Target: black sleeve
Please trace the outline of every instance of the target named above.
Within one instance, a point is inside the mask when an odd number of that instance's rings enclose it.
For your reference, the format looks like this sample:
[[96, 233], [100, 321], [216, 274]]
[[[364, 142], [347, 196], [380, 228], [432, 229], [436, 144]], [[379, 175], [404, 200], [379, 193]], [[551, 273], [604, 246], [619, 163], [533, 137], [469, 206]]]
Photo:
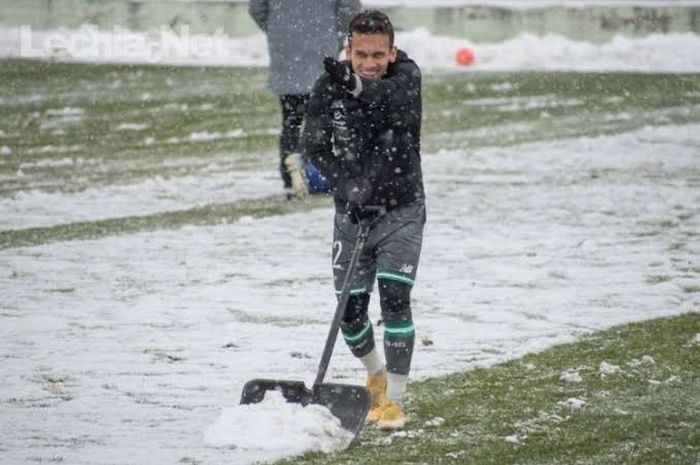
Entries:
[[[362, 91], [357, 99], [373, 108], [378, 108], [389, 115], [394, 112], [403, 112], [408, 107], [420, 106], [421, 72], [417, 65], [411, 59], [393, 64], [387, 77], [379, 80], [371, 80], [362, 78]], [[411, 117], [407, 113], [404, 117]]]
[[[354, 182], [363, 177], [372, 177], [378, 170], [372, 166], [368, 166], [367, 159], [376, 164], [380, 161], [375, 157], [363, 156], [364, 148], [361, 142], [365, 140], [362, 136], [367, 113], [362, 102], [355, 99], [348, 99], [346, 91], [333, 83], [328, 75], [324, 74], [317, 81], [309, 97], [302, 137], [304, 156], [314, 164], [327, 179], [333, 192], [340, 194], [340, 198], [347, 199], [348, 182]], [[334, 129], [334, 125], [347, 129]], [[339, 109], [335, 106], [342, 103], [343, 107]]]
[[330, 104], [332, 100], [331, 86], [327, 77], [323, 74], [316, 82], [309, 97], [302, 136], [302, 143], [305, 157], [311, 161], [323, 174], [327, 179], [332, 187], [336, 187], [340, 170], [339, 161], [333, 152], [331, 114]]

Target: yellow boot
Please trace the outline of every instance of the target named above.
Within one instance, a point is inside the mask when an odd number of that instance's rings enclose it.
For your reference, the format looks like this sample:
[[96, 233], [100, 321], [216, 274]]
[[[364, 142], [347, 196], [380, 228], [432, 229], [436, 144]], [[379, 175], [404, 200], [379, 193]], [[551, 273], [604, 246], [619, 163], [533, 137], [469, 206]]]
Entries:
[[406, 422], [406, 417], [400, 405], [393, 400], [387, 399], [384, 404], [379, 418], [377, 421], [377, 427], [382, 430], [398, 430], [403, 428]]
[[371, 375], [367, 376], [367, 389], [369, 390], [371, 397], [371, 403], [369, 412], [367, 416], [367, 421], [374, 423], [379, 420], [385, 401], [385, 394], [387, 386], [387, 378], [386, 371], [382, 370], [379, 374]]

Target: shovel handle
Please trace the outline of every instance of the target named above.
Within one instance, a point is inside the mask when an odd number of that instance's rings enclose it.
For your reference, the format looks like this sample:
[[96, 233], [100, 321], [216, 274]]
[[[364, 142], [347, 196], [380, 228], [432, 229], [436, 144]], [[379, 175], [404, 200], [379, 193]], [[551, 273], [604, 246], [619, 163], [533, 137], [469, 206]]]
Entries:
[[350, 296], [350, 289], [356, 268], [363, 249], [366, 243], [371, 225], [370, 221], [358, 221], [358, 230], [356, 242], [354, 247], [342, 287], [339, 299], [318, 369], [314, 385], [322, 384], [324, 379], [338, 334], [340, 323]]

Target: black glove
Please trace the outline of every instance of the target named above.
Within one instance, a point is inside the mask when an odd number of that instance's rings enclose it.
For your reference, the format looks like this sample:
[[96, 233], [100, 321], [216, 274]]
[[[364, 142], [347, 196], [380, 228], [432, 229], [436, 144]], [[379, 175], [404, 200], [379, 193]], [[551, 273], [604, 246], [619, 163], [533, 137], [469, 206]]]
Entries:
[[357, 77], [347, 62], [337, 60], [331, 57], [325, 57], [323, 61], [325, 70], [326, 70], [334, 82], [344, 87], [349, 92], [354, 92], [357, 87]]
[[374, 218], [382, 216], [386, 214], [386, 209], [384, 206], [380, 206], [358, 205], [351, 202], [346, 203], [346, 214], [351, 222], [351, 223], [356, 224], [360, 221], [367, 218]]
[[342, 186], [344, 197], [349, 203], [359, 206], [364, 205], [369, 199], [372, 193], [372, 185], [368, 179], [361, 177], [347, 179]]
[[347, 199], [346, 212], [351, 222], [355, 224], [361, 219], [368, 215], [363, 206], [371, 196], [372, 188], [370, 181], [365, 178], [358, 177], [346, 180], [342, 185], [342, 192], [345, 199]]
[[353, 203], [349, 201], [346, 205], [346, 214], [352, 224], [357, 224], [365, 215], [362, 206]]

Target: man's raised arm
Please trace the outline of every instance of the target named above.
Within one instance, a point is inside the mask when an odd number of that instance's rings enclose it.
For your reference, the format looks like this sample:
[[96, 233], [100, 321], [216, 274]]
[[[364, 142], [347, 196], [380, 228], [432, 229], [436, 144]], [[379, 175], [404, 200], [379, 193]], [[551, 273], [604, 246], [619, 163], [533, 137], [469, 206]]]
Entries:
[[330, 98], [325, 90], [328, 85], [327, 80], [318, 79], [309, 97], [302, 136], [302, 144], [305, 156], [322, 172], [332, 187], [336, 185], [340, 169], [340, 165], [333, 152], [332, 139], [332, 130], [330, 110]]

